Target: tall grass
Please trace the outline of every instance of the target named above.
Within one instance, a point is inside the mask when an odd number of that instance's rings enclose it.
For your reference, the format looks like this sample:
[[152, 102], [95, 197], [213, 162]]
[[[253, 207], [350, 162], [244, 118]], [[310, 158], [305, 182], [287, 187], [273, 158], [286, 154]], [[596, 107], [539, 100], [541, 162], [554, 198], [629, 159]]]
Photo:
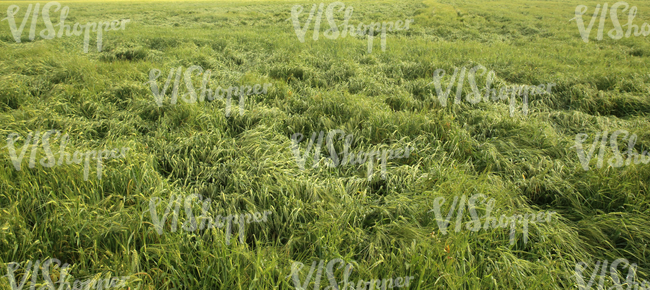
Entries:
[[[130, 276], [130, 289], [293, 289], [290, 264], [341, 258], [355, 266], [350, 281], [416, 276], [409, 289], [575, 289], [575, 263], [625, 258], [638, 265], [638, 278], [649, 280], [650, 263], [647, 259], [650, 165], [582, 169], [574, 147], [575, 134], [625, 129], [638, 135], [637, 151], [650, 149], [648, 37], [583, 42], [573, 19], [576, 4], [588, 4], [590, 13], [600, 1], [407, 1], [344, 1], [355, 9], [350, 24], [416, 19], [409, 29], [387, 34], [387, 51], [381, 52], [378, 39], [369, 55], [366, 37], [311, 40], [311, 26], [301, 44], [288, 20], [293, 4], [302, 4], [308, 14], [312, 2], [274, 1], [235, 1], [60, 2], [70, 7], [67, 24], [130, 18], [125, 30], [104, 33], [104, 51], [96, 52], [92, 34], [89, 53], [83, 54], [83, 36], [29, 41], [27, 23], [21, 44], [14, 41], [6, 21], [0, 24], [0, 136], [55, 129], [72, 137], [66, 152], [130, 146], [127, 158], [106, 161], [102, 179], [83, 180], [82, 165], [40, 166], [15, 171], [5, 146], [0, 151], [0, 264], [55, 257], [71, 265], [75, 279], [109, 271], [115, 276]], [[378, 146], [391, 147], [409, 145], [418, 149], [409, 158], [389, 161], [386, 180], [377, 173], [368, 182], [365, 165], [299, 170], [291, 150], [291, 135], [339, 129], [354, 135], [353, 152]], [[520, 231], [511, 247], [508, 229], [441, 234], [431, 211], [434, 198], [477, 193], [496, 199], [497, 212], [508, 215], [547, 210], [559, 212], [558, 222], [531, 225], [526, 245]], [[212, 211], [226, 214], [272, 210], [268, 222], [247, 227], [244, 245], [235, 234], [226, 246], [224, 229], [192, 232], [165, 230], [163, 235], [156, 234], [149, 211], [149, 198], [195, 193], [214, 200]], [[432, 81], [434, 70], [470, 67], [479, 64], [497, 73], [496, 87], [557, 82], [551, 94], [530, 97], [528, 116], [519, 111], [511, 118], [506, 101], [439, 105]], [[268, 94], [249, 97], [242, 117], [235, 106], [230, 117], [225, 116], [225, 101], [156, 105], [147, 84], [150, 69], [161, 69], [160, 87], [170, 68], [196, 65], [213, 71], [209, 87], [272, 82]], [[650, 4], [635, 0], [638, 11], [634, 24], [650, 23]], [[20, 2], [19, 22], [29, 2]], [[1, 278], [0, 289], [10, 289], [6, 278]], [[466, 79], [462, 98], [471, 91]], [[486, 77], [477, 77], [478, 86], [484, 86]], [[2, 2], [0, 12], [14, 3]], [[36, 34], [44, 28], [40, 16]], [[329, 27], [323, 18], [321, 33]], [[613, 28], [608, 18], [605, 32]]]

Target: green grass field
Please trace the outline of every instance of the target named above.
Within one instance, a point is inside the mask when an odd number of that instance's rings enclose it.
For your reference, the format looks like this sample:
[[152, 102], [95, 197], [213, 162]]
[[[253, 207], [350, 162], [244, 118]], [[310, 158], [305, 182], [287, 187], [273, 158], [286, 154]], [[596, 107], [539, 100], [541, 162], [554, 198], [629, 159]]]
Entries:
[[[589, 6], [584, 18], [586, 27], [599, 1], [461, 0], [343, 1], [354, 9], [350, 24], [414, 19], [408, 30], [387, 32], [385, 52], [376, 36], [369, 54], [367, 36], [328, 39], [322, 35], [329, 27], [323, 14], [319, 40], [313, 40], [314, 19], [301, 43], [290, 20], [292, 5], [304, 5], [299, 24], [304, 24], [314, 1], [243, 1], [59, 1], [70, 9], [65, 24], [131, 19], [122, 30], [104, 32], [102, 52], [97, 51], [96, 33], [91, 31], [88, 53], [84, 53], [84, 35], [45, 39], [38, 34], [46, 28], [39, 11], [35, 38], [30, 40], [30, 16], [17, 44], [6, 19], [0, 22], [0, 268], [5, 275], [11, 262], [20, 263], [18, 271], [0, 278], [0, 289], [12, 289], [9, 278], [26, 282], [24, 288], [48, 289], [41, 273], [29, 275], [28, 262], [53, 258], [69, 264], [67, 282], [102, 276], [129, 276], [124, 289], [298, 289], [291, 278], [293, 262], [305, 264], [298, 277], [304, 282], [313, 262], [341, 259], [354, 266], [348, 281], [415, 276], [406, 289], [580, 289], [576, 280], [576, 264], [623, 258], [638, 265], [635, 281], [650, 280], [650, 165], [641, 163], [614, 168], [606, 162], [614, 156], [608, 140], [602, 168], [593, 159], [585, 172], [574, 147], [577, 134], [588, 134], [586, 150], [598, 132], [624, 130], [637, 135], [636, 152], [650, 151], [650, 37], [610, 38], [607, 34], [613, 26], [608, 13], [602, 40], [596, 40], [600, 20], [595, 20], [588, 43], [583, 42], [573, 13], [578, 5]], [[444, 216], [454, 198], [480, 193], [495, 200], [493, 212], [508, 215], [555, 211], [553, 222], [530, 225], [526, 244], [520, 226], [511, 245], [508, 228], [455, 232], [456, 215], [443, 235], [432, 211], [435, 198], [445, 197]], [[369, 181], [366, 165], [324, 166], [328, 151], [323, 144], [320, 166], [299, 169], [292, 151], [292, 134], [302, 133], [301, 153], [312, 133], [338, 129], [355, 136], [351, 151], [411, 147], [416, 149], [407, 158], [388, 160], [384, 179], [377, 164]], [[495, 72], [494, 87], [556, 83], [551, 93], [529, 97], [528, 114], [522, 114], [520, 98], [512, 118], [507, 101], [470, 103], [464, 97], [472, 91], [466, 78], [462, 90], [463, 102], [455, 104], [456, 84], [445, 107], [440, 105], [433, 82], [434, 70], [444, 69], [443, 85], [446, 89], [455, 68], [471, 68], [479, 65]], [[271, 83], [267, 93], [248, 96], [241, 116], [237, 97], [227, 118], [225, 98], [188, 104], [180, 99], [188, 90], [181, 78], [178, 103], [157, 105], [148, 82], [151, 69], [161, 70], [157, 83], [161, 89], [172, 67], [184, 70], [195, 65], [212, 72], [209, 88]], [[65, 153], [129, 147], [124, 158], [105, 159], [100, 180], [93, 161], [85, 179], [83, 162], [45, 167], [38, 161], [47, 156], [38, 144], [35, 167], [29, 167], [30, 146], [16, 171], [6, 137], [20, 135], [14, 145], [18, 155], [29, 133], [57, 130], [70, 137]], [[160, 235], [156, 230], [150, 209], [151, 197], [158, 198], [157, 214], [162, 216], [172, 195], [189, 196], [193, 194], [212, 199], [208, 206], [213, 216], [270, 211], [267, 221], [247, 224], [242, 234], [234, 224], [231, 233], [224, 227], [192, 231], [170, 229], [190, 224], [181, 201], [177, 226], [168, 218]], [[650, 1], [630, 0], [629, 5], [639, 8], [633, 24], [650, 23]], [[11, 5], [20, 6], [14, 21], [20, 26], [30, 1], [1, 1], [0, 19]], [[331, 289], [323, 268], [319, 287], [314, 276], [307, 289]], [[58, 161], [61, 139], [51, 138], [50, 145]], [[62, 275], [61, 268], [52, 267], [48, 274], [55, 283]], [[334, 278], [342, 284], [344, 269], [336, 269]], [[202, 85], [197, 71], [192, 77], [195, 89]], [[479, 89], [485, 85], [486, 75], [476, 77]], [[51, 8], [50, 18], [57, 24], [60, 15]], [[627, 23], [627, 12], [618, 12], [620, 23]], [[614, 283], [608, 273], [604, 282], [607, 290]], [[200, 203], [192, 205], [195, 217], [201, 213]], [[629, 270], [618, 266], [622, 282]], [[472, 221], [466, 207], [462, 223]], [[336, 12], [337, 24], [343, 22], [343, 12]], [[336, 151], [343, 151], [343, 141], [336, 141]], [[629, 146], [619, 138], [621, 153]], [[484, 216], [485, 202], [476, 211]], [[584, 273], [587, 282], [593, 268]]]

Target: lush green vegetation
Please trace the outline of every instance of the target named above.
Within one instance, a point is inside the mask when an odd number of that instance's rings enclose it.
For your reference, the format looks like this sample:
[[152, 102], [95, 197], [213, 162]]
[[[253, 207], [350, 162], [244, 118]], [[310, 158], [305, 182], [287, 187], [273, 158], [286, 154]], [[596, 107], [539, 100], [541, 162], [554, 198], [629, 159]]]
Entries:
[[[313, 261], [340, 258], [355, 266], [349, 281], [415, 276], [409, 289], [576, 289], [575, 263], [624, 258], [638, 265], [638, 279], [650, 279], [647, 243], [650, 239], [650, 164], [623, 166], [582, 169], [573, 144], [577, 133], [590, 134], [587, 147], [597, 132], [623, 130], [639, 135], [636, 148], [639, 152], [650, 149], [650, 73], [650, 37], [595, 40], [597, 20], [588, 43], [583, 42], [573, 17], [576, 5], [588, 5], [587, 24], [598, 1], [457, 0], [344, 1], [355, 9], [350, 24], [415, 19], [408, 30], [387, 33], [387, 50], [382, 52], [378, 38], [368, 54], [366, 36], [312, 40], [312, 24], [301, 44], [290, 21], [292, 5], [303, 4], [302, 26], [313, 2], [271, 1], [238, 1], [60, 2], [71, 8], [65, 24], [131, 19], [124, 30], [105, 32], [102, 52], [96, 50], [92, 32], [89, 53], [83, 54], [83, 36], [28, 40], [30, 20], [17, 44], [5, 19], [0, 26], [0, 137], [18, 132], [17, 151], [29, 132], [58, 130], [71, 136], [66, 152], [129, 147], [126, 158], [105, 160], [102, 179], [83, 177], [83, 164], [28, 168], [29, 150], [19, 171], [15, 170], [6, 146], [0, 150], [0, 264], [57, 258], [71, 265], [72, 280], [108, 272], [115, 276], [130, 276], [127, 285], [132, 289], [293, 289], [291, 263], [302, 262], [301, 282]], [[413, 147], [417, 150], [407, 158], [389, 161], [386, 180], [377, 171], [368, 182], [365, 165], [299, 170], [291, 149], [291, 136], [334, 129], [354, 135], [353, 149]], [[557, 83], [551, 94], [531, 97], [528, 114], [510, 117], [507, 101], [439, 105], [432, 79], [435, 69], [446, 69], [445, 88], [455, 68], [480, 65], [496, 72], [495, 86]], [[432, 210], [435, 197], [446, 196], [445, 214], [453, 197], [478, 193], [496, 199], [495, 211], [508, 215], [547, 211], [557, 211], [559, 219], [530, 226], [528, 244], [518, 229], [514, 246], [509, 244], [509, 229], [440, 233]], [[236, 109], [226, 118], [224, 101], [156, 105], [148, 82], [151, 68], [162, 70], [157, 86], [161, 88], [171, 68], [196, 66], [212, 70], [211, 87], [272, 82], [267, 94], [250, 95], [242, 117]], [[247, 225], [243, 245], [236, 230], [226, 244], [226, 229], [170, 232], [170, 221], [160, 236], [155, 230], [149, 208], [150, 197], [160, 197], [159, 215], [172, 194], [211, 197], [212, 212], [224, 215], [269, 211], [268, 221]], [[650, 2], [628, 1], [638, 7], [637, 26], [650, 21]], [[19, 4], [16, 21], [19, 26], [29, 2], [0, 2], [1, 18], [9, 5]], [[10, 289], [7, 277], [0, 279], [0, 289]], [[52, 142], [52, 152], [59, 152], [58, 138]], [[467, 82], [463, 88], [463, 98], [471, 91]], [[37, 33], [45, 28], [39, 15]], [[321, 33], [329, 27], [323, 16]], [[605, 161], [612, 157], [612, 150], [605, 151]], [[195, 87], [200, 86], [200, 77], [194, 75]], [[477, 210], [482, 217], [485, 211], [484, 203]], [[484, 75], [477, 80], [480, 88], [485, 82]], [[605, 33], [613, 27], [608, 18]], [[340, 282], [343, 269], [335, 271]], [[179, 224], [187, 218], [182, 210]]]

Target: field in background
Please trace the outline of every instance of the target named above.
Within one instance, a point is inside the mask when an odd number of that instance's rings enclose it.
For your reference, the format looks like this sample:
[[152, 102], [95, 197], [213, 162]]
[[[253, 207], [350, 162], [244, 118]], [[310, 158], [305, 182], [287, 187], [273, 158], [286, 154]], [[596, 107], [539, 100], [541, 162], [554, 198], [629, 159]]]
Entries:
[[[8, 263], [53, 257], [70, 264], [76, 280], [102, 272], [131, 277], [127, 285], [132, 289], [292, 289], [291, 264], [296, 261], [306, 264], [299, 277], [304, 280], [313, 261], [340, 258], [355, 265], [350, 281], [415, 276], [410, 289], [576, 289], [575, 263], [624, 258], [638, 264], [638, 278], [650, 280], [647, 243], [650, 239], [650, 164], [582, 169], [574, 145], [576, 133], [589, 133], [588, 147], [597, 132], [625, 130], [638, 135], [637, 150], [650, 149], [650, 39], [642, 36], [613, 40], [606, 35], [613, 25], [607, 20], [603, 41], [596, 41], [597, 20], [588, 43], [583, 43], [573, 17], [576, 5], [587, 4], [586, 26], [598, 1], [343, 1], [355, 9], [350, 24], [415, 19], [408, 30], [388, 33], [386, 52], [381, 51], [377, 37], [371, 54], [367, 52], [367, 37], [327, 39], [321, 34], [329, 27], [323, 16], [319, 41], [312, 41], [312, 24], [301, 44], [289, 20], [293, 4], [303, 4], [302, 25], [314, 2], [267, 1], [239, 2], [59, 2], [71, 8], [65, 24], [131, 19], [124, 31], [105, 31], [103, 52], [97, 52], [92, 32], [89, 53], [83, 54], [83, 36], [28, 40], [29, 19], [19, 44], [14, 41], [6, 19], [0, 23], [0, 143], [13, 131], [24, 137], [31, 131], [56, 129], [71, 136], [66, 152], [130, 146], [127, 158], [105, 162], [102, 179], [83, 180], [83, 165], [40, 166], [15, 171], [6, 146], [0, 149], [0, 274]], [[353, 152], [377, 146], [417, 148], [409, 158], [390, 161], [386, 180], [377, 173], [368, 182], [365, 165], [300, 170], [291, 151], [291, 134], [334, 130], [354, 135]], [[432, 210], [435, 197], [446, 196], [445, 213], [453, 197], [478, 193], [497, 199], [495, 212], [508, 215], [556, 210], [560, 221], [530, 226], [528, 243], [524, 244], [519, 228], [515, 245], [509, 245], [508, 229], [440, 234]], [[226, 246], [224, 229], [190, 233], [185, 231], [155, 233], [149, 210], [150, 197], [160, 197], [166, 207], [170, 194], [189, 195], [195, 193], [214, 200], [212, 212], [229, 214], [270, 210], [269, 222], [247, 226], [244, 245], [235, 234]], [[506, 101], [453, 104], [455, 84], [446, 108], [439, 105], [431, 76], [436, 69], [470, 68], [480, 64], [497, 73], [496, 86], [556, 83], [551, 95], [531, 97], [527, 117], [521, 113], [521, 100], [512, 118]], [[235, 106], [230, 117], [224, 115], [224, 101], [168, 104], [158, 108], [148, 85], [150, 69], [161, 69], [160, 88], [172, 67], [212, 69], [211, 87], [273, 82], [267, 95], [249, 96], [243, 117]], [[629, 0], [630, 5], [639, 7], [634, 24], [650, 23], [650, 2]], [[16, 22], [20, 25], [28, 2], [20, 2]], [[13, 2], [0, 2], [1, 19]], [[0, 279], [0, 289], [10, 289], [7, 277]], [[466, 79], [462, 98], [471, 91]], [[45, 27], [39, 15], [37, 34]], [[485, 76], [478, 78], [479, 88], [485, 85]], [[324, 273], [321, 288], [329, 285]], [[186, 221], [183, 210], [178, 224]], [[51, 149], [58, 152], [58, 140]], [[606, 151], [605, 162], [613, 155]]]

